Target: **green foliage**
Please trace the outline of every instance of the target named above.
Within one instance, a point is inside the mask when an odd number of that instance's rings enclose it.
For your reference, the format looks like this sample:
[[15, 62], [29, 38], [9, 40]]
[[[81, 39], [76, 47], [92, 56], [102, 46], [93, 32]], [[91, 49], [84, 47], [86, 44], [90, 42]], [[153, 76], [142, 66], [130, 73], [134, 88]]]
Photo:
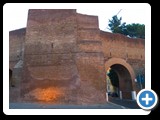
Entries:
[[119, 81], [117, 73], [113, 70], [111, 69], [109, 74], [108, 75], [110, 79], [113, 86], [118, 87], [119, 87]]
[[109, 20], [109, 22], [108, 26], [109, 26], [111, 31], [114, 33], [124, 33], [122, 32], [124, 25], [125, 27], [125, 23], [122, 23], [122, 26], [121, 23], [122, 18], [118, 19], [118, 17], [116, 15], [112, 17], [112, 20]]
[[139, 38], [143, 38], [144, 40], [145, 36], [145, 25], [143, 24], [138, 24], [132, 23], [134, 24], [130, 24], [126, 25], [126, 27], [128, 34], [130, 37]]
[[110, 21], [109, 19], [108, 27], [109, 25], [109, 30], [110, 30], [114, 33], [118, 33], [123, 34], [130, 37], [135, 38], [140, 38], [145, 39], [145, 25], [143, 24], [135, 23], [131, 24], [127, 24], [127, 26], [125, 22], [123, 23], [121, 23], [122, 17], [118, 18], [117, 15], [114, 15]]

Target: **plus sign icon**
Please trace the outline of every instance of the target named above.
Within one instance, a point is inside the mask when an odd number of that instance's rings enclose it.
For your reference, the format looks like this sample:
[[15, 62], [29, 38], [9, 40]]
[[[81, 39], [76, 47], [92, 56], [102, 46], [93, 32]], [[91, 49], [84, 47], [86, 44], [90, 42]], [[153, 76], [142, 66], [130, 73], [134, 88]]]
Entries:
[[148, 90], [144, 89], [140, 91], [137, 95], [137, 102], [140, 107], [145, 110], [149, 110], [153, 109], [156, 105], [158, 101], [158, 99], [157, 94], [152, 90]]

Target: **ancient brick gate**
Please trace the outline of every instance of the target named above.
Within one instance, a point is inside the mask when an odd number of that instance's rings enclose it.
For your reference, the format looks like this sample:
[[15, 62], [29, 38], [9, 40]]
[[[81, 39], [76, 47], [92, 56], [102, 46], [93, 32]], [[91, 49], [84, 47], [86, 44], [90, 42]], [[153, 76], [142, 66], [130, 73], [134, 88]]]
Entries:
[[[10, 87], [10, 101], [23, 101], [50, 102], [58, 104], [91, 104], [106, 103], [106, 97], [107, 86], [106, 77], [106, 73], [109, 68], [115, 71], [118, 77], [119, 85], [118, 87], [119, 91], [119, 97], [123, 99], [134, 99], [134, 95], [139, 89], [134, 81], [136, 76], [139, 72], [139, 70], [144, 71], [144, 40], [138, 39], [132, 39], [119, 34], [115, 34], [104, 32], [99, 29], [97, 16], [84, 15], [76, 13], [76, 10], [68, 9], [70, 10], [55, 10], [57, 9], [49, 10], [35, 9], [33, 10], [29, 10], [27, 26], [26, 28], [13, 31], [10, 32], [10, 68], [12, 71], [12, 80], [15, 87]], [[16, 92], [16, 95], [12, 94]]]

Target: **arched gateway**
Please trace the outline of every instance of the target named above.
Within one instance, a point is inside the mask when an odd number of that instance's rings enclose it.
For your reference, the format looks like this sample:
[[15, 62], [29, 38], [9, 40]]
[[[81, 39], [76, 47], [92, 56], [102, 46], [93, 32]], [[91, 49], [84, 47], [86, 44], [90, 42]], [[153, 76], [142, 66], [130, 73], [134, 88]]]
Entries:
[[107, 92], [110, 92], [110, 89], [112, 93], [117, 93], [120, 98], [123, 99], [135, 99], [135, 93], [134, 88], [135, 90], [135, 84], [134, 80], [135, 78], [135, 74], [133, 69], [124, 59], [118, 58], [113, 58], [109, 59], [109, 60], [105, 62], [105, 68], [106, 74], [107, 72], [112, 73], [112, 76], [109, 77], [109, 73], [108, 76], [110, 80], [110, 81], [111, 82], [107, 81], [107, 86], [109, 87]]

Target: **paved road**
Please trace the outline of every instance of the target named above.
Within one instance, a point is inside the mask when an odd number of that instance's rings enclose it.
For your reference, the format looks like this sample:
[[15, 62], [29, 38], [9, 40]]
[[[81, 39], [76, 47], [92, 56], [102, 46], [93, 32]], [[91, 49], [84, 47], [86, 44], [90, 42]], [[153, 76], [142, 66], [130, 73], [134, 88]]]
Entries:
[[120, 105], [115, 104], [110, 102], [108, 102], [105, 104], [89, 105], [55, 105], [49, 104], [33, 103], [10, 103], [9, 106], [10, 109], [126, 109], [126, 108]]
[[136, 101], [130, 100], [122, 100], [118, 98], [115, 98], [109, 97], [109, 102], [107, 102], [104, 104], [88, 105], [56, 105], [50, 104], [34, 103], [10, 103], [9, 106], [10, 109], [140, 109], [140, 107], [138, 106]]
[[118, 98], [115, 98], [109, 97], [109, 101], [116, 104], [126, 107], [130, 109], [141, 109], [138, 105], [136, 101], [134, 100], [126, 100], [122, 99], [122, 100]]

